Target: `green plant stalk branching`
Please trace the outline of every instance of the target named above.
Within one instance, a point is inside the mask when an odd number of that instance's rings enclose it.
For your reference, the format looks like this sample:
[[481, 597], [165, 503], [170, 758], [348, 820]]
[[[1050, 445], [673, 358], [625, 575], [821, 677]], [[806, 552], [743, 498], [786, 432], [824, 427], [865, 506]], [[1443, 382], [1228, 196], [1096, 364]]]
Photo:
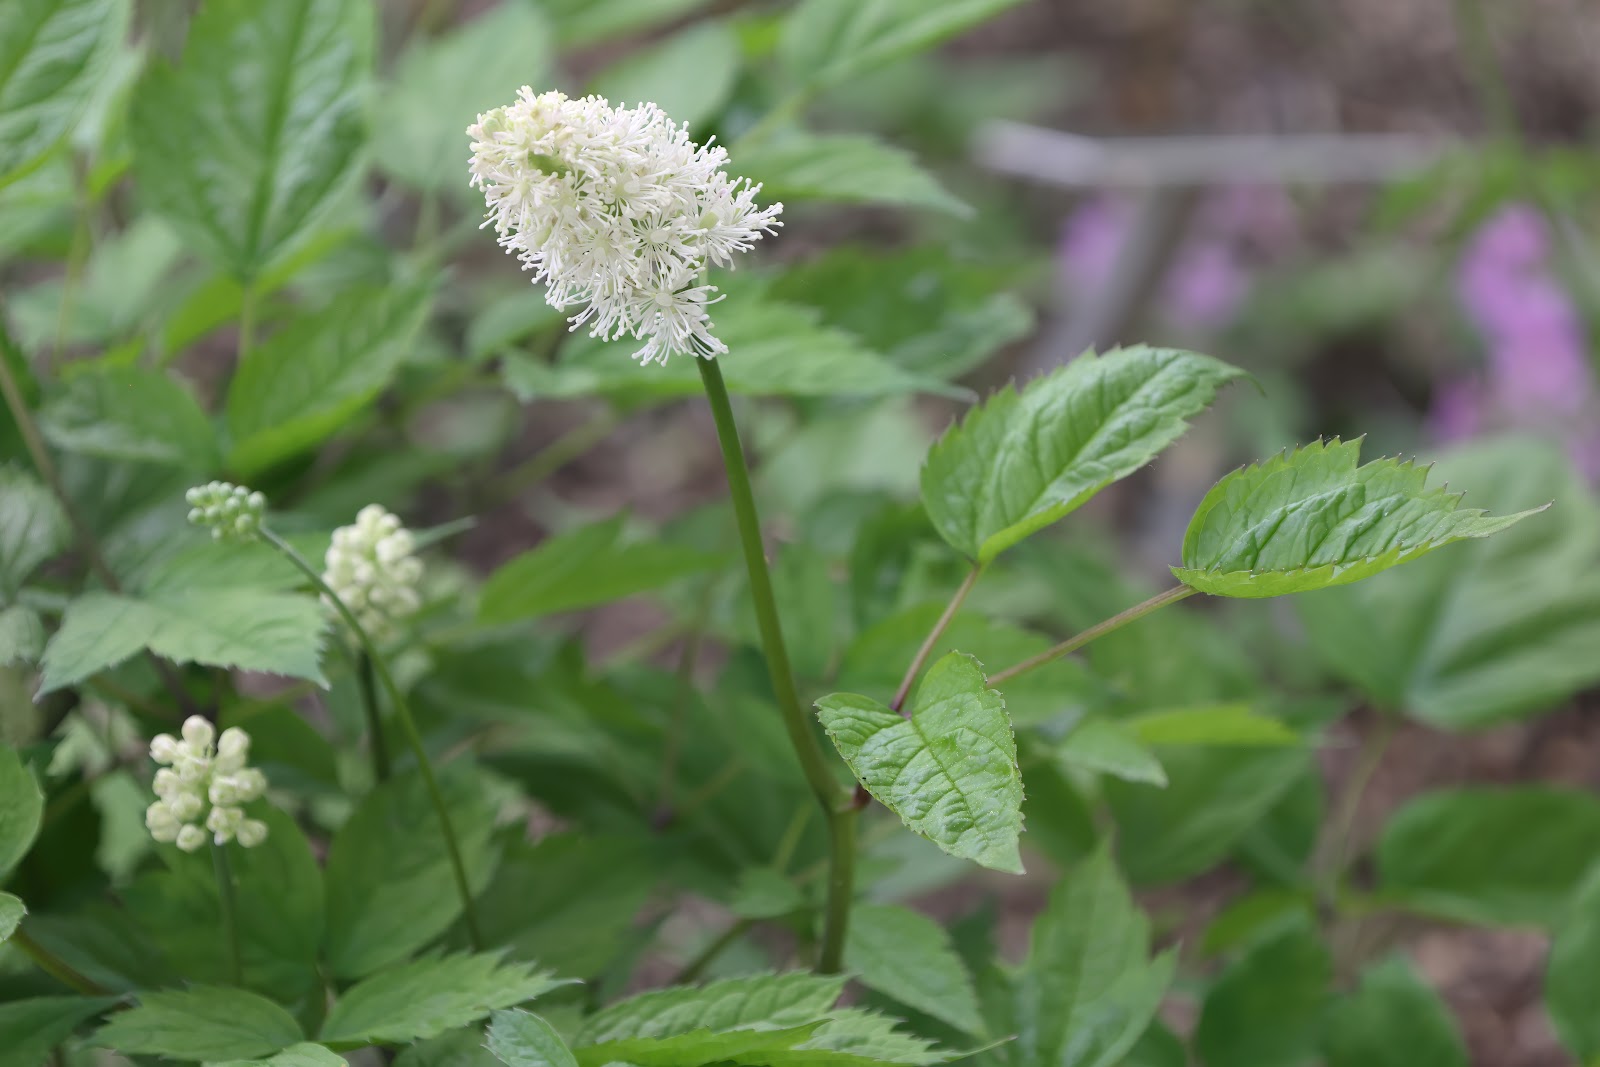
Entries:
[[75, 991], [86, 996], [105, 996], [110, 992], [51, 953], [31, 937], [24, 928], [20, 927], [12, 932], [6, 943], [15, 946], [44, 972]]
[[366, 719], [375, 780], [380, 783], [388, 781], [391, 775], [391, 765], [386, 741], [383, 734], [381, 714], [377, 698], [372, 657], [364, 650], [357, 654], [356, 673], [364, 715]]
[[901, 711], [919, 674], [937, 646], [938, 640], [950, 624], [987, 566], [981, 562], [975, 564], [953, 596], [909, 665], [889, 704], [893, 710]]
[[1159, 609], [1199, 592], [1187, 586], [1179, 585], [1156, 595], [1145, 601], [1093, 626], [1037, 655], [999, 672], [988, 679], [990, 686], [996, 686], [1072, 652]]
[[260, 534], [292, 563], [332, 605], [352, 632], [372, 665], [402, 727], [402, 731], [415, 759], [439, 821], [446, 845], [457, 890], [463, 906], [463, 918], [472, 948], [481, 952], [483, 945], [476, 910], [457, 835], [449, 816], [436, 776], [408, 704], [372, 640], [351, 611], [326, 583], [321, 576], [294, 548], [268, 527], [262, 526]]

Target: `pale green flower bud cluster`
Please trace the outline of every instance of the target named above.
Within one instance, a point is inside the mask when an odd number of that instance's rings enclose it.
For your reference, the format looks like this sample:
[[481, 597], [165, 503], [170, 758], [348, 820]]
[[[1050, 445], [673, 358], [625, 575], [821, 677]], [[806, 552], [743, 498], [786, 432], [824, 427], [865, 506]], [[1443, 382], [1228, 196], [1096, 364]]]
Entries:
[[214, 538], [247, 541], [256, 539], [262, 524], [266, 507], [266, 499], [262, 493], [221, 481], [215, 481], [188, 489], [185, 500], [192, 506], [187, 518], [193, 524], [211, 529]]
[[415, 612], [421, 603], [417, 590], [422, 574], [422, 563], [414, 554], [414, 538], [401, 524], [399, 518], [375, 503], [360, 510], [355, 524], [335, 529], [325, 560], [324, 581], [355, 616], [364, 630], [373, 637], [387, 633], [395, 622]]
[[200, 716], [192, 716], [183, 723], [181, 739], [163, 733], [152, 740], [149, 754], [160, 767], [152, 785], [158, 798], [146, 811], [146, 825], [155, 841], [175, 844], [187, 853], [199, 850], [209, 838], [219, 845], [235, 839], [242, 847], [253, 847], [263, 842], [269, 830], [264, 822], [247, 818], [241, 806], [262, 797], [268, 784], [262, 771], [247, 766], [250, 740], [246, 732], [234, 726], [217, 737], [213, 724]]

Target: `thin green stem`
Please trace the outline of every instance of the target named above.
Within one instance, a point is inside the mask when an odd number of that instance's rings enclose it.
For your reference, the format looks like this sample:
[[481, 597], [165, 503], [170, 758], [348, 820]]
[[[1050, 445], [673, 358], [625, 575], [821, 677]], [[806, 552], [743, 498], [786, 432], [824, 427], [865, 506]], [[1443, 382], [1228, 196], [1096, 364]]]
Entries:
[[801, 705], [784, 640], [746, 460], [720, 365], [713, 359], [696, 359], [716, 426], [750, 584], [750, 590], [763, 649], [776, 700], [803, 771], [827, 819], [831, 843], [831, 864], [828, 892], [825, 944], [835, 948], [831, 955], [825, 950], [819, 967], [832, 962], [836, 970], [853, 895], [855, 811], [849, 809], [849, 797], [830, 768], [810, 720]]
[[237, 914], [236, 889], [225, 845], [213, 842], [211, 846], [214, 873], [218, 887], [221, 921], [229, 952], [230, 978], [235, 987], [243, 984], [243, 976], [241, 942]]
[[253, 349], [256, 320], [256, 292], [253, 283], [246, 283], [242, 292], [239, 313], [236, 344], [236, 372], [238, 365], [243, 363]]
[[1161, 608], [1193, 595], [1198, 591], [1182, 584], [1161, 593], [1100, 623], [1095, 625], [1039, 654], [994, 675], [988, 679], [990, 686], [1000, 685], [1012, 678], [1050, 662], [1074, 651]]
[[90, 206], [83, 186], [82, 163], [75, 158], [73, 163], [76, 215], [57, 312], [57, 318], [50, 355], [49, 366], [53, 369], [58, 368], [66, 336], [82, 280], [92, 239], [92, 233], [89, 218]]
[[654, 822], [660, 829], [670, 825], [674, 817], [673, 807], [687, 711], [694, 692], [694, 677], [704, 640], [704, 634], [710, 612], [714, 583], [708, 580], [703, 583], [697, 599], [693, 618], [685, 638], [677, 669], [673, 703], [668, 721], [661, 775]]
[[7, 943], [15, 946], [44, 972], [77, 992], [87, 996], [106, 996], [110, 991], [85, 976], [50, 952], [31, 937], [24, 928], [20, 927], [10, 935]]
[[740, 939], [754, 925], [752, 920], [741, 918], [733, 923], [719, 935], [713, 939], [688, 963], [680, 970], [673, 980], [672, 985], [682, 985], [696, 981], [717, 958]]
[[1325, 894], [1330, 900], [1335, 898], [1349, 864], [1355, 825], [1364, 796], [1381, 765], [1397, 728], [1397, 717], [1380, 712], [1381, 722], [1364, 737], [1356, 764], [1342, 789], [1337, 808], [1332, 820], [1332, 836], [1322, 867], [1322, 882]]
[[347, 606], [327, 584], [316, 570], [289, 544], [268, 527], [262, 527], [261, 535], [299, 569], [336, 610], [355, 636], [371, 663], [399, 722], [408, 745], [414, 756], [439, 821], [447, 849], [457, 890], [463, 906], [463, 917], [471, 946], [476, 951], [483, 948], [476, 910], [459, 843], [426, 749], [407, 702], [371, 638]]
[[383, 735], [381, 713], [377, 697], [372, 659], [366, 651], [357, 654], [356, 672], [362, 705], [366, 719], [375, 780], [380, 783], [388, 781], [391, 775], [391, 764], [386, 741]]
[[953, 596], [909, 665], [890, 702], [890, 707], [898, 712], [902, 709], [914, 683], [935, 648], [940, 637], [952, 621], [985, 569], [985, 563], [976, 563]]
[[616, 428], [619, 420], [614, 412], [606, 411], [594, 416], [565, 433], [502, 476], [495, 494], [498, 499], [508, 500], [527, 487], [541, 482], [600, 442]]

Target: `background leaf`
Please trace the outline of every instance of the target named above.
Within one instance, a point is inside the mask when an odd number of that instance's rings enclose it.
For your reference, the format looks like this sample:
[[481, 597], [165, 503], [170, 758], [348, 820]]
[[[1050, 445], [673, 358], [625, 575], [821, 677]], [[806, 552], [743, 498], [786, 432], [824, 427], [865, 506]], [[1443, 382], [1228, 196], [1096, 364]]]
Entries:
[[356, 1046], [371, 1044], [397, 1044], [434, 1037], [488, 1016], [491, 1012], [528, 1001], [564, 983], [525, 964], [502, 963], [497, 954], [456, 955], [414, 961], [382, 971], [356, 984], [335, 1001], [318, 1038], [326, 1043]]
[[283, 1008], [256, 994], [237, 989], [201, 986], [179, 991], [143, 992], [136, 1006], [115, 1016], [93, 1036], [96, 1043], [127, 1055], [152, 1055], [178, 1059], [210, 1061], [263, 1058], [304, 1041], [299, 1025]]
[[0, 741], [0, 881], [27, 855], [39, 831], [43, 810], [43, 797], [33, 773], [22, 761], [17, 750]]
[[[732, 26], [720, 19], [704, 19], [596, 73], [589, 90], [607, 98], [615, 106], [637, 106], [643, 102], [654, 102], [677, 123], [688, 125], [699, 142], [705, 139], [699, 125], [717, 115], [729, 99], [743, 62], [738, 38]], [[743, 158], [736, 169], [743, 174]]]
[[117, 1004], [117, 998], [95, 998], [76, 996], [47, 996], [0, 1003], [0, 1061], [7, 1067], [32, 1067], [45, 1061], [55, 1047], [68, 1038], [79, 1025]]
[[876, 138], [864, 135], [794, 133], [775, 141], [742, 149], [732, 164], [740, 174], [761, 185], [764, 202], [814, 200], [848, 203], [872, 203], [932, 209], [960, 216], [970, 215], [972, 209], [944, 189], [910, 154]]
[[1545, 979], [1545, 1002], [1555, 1029], [1565, 1047], [1584, 1065], [1600, 1061], [1600, 961], [1600, 872], [1592, 871], [1582, 890], [1573, 899], [1570, 910], [1557, 928], [1551, 946]]
[[1362, 975], [1359, 988], [1336, 1003], [1327, 1016], [1323, 1045], [1328, 1067], [1468, 1067], [1468, 1055], [1451, 1012], [1431, 987], [1417, 977], [1402, 959], [1395, 958], [1368, 968]]
[[209, 1065], [211, 1067], [348, 1067], [347, 1062], [341, 1057], [320, 1044], [303, 1042], [291, 1046], [276, 1054], [265, 1059], [231, 1061], [226, 1063]]
[[70, 541], [71, 531], [65, 514], [51, 492], [39, 481], [14, 464], [0, 464], [0, 604], [10, 599], [38, 565], [62, 551]]
[[825, 87], [883, 65], [896, 58], [929, 47], [1021, 2], [1017, 0], [947, 0], [933, 5], [917, 0], [805, 0], [786, 17], [780, 40], [780, 56], [791, 78], [810, 87]]
[[522, 1011], [495, 1011], [488, 1033], [488, 1047], [491, 1053], [508, 1067], [577, 1067], [577, 1062], [561, 1037], [542, 1017]]
[[66, 451], [117, 459], [161, 464], [207, 473], [217, 464], [218, 452], [212, 424], [189, 391], [166, 373], [141, 368], [105, 366], [71, 377], [60, 391], [50, 396], [39, 414], [40, 429], [51, 444]]
[[0, 943], [4, 943], [15, 931], [27, 913], [27, 909], [20, 899], [8, 893], [0, 892]]
[[943, 928], [925, 915], [900, 906], [860, 903], [852, 910], [845, 948], [845, 966], [871, 988], [969, 1034], [980, 1035], [985, 1031], [972, 981]]
[[1309, 1061], [1316, 1051], [1328, 998], [1332, 964], [1327, 949], [1312, 931], [1296, 925], [1254, 946], [1219, 977], [1206, 996], [1193, 1044], [1205, 1067], [1284, 1067]]

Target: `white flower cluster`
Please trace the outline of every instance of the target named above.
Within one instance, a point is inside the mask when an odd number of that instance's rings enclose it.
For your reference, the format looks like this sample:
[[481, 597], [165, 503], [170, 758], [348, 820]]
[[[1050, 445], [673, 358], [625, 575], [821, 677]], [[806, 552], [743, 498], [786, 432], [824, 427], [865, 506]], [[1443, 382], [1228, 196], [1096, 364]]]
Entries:
[[210, 528], [215, 539], [251, 540], [255, 538], [264, 518], [266, 503], [264, 495], [227, 482], [215, 481], [188, 489], [185, 500], [192, 506], [187, 518], [192, 524]]
[[261, 771], [247, 766], [250, 739], [244, 731], [234, 726], [217, 737], [213, 726], [204, 717], [192, 716], [183, 723], [181, 740], [163, 733], [152, 740], [150, 747], [151, 758], [163, 767], [155, 774], [153, 788], [158, 798], [146, 811], [146, 825], [156, 842], [173, 843], [190, 853], [206, 844], [207, 831], [218, 845], [235, 840], [246, 849], [263, 843], [269, 830], [263, 821], [246, 818], [241, 806], [263, 796], [268, 782]]
[[647, 342], [633, 356], [642, 362], [665, 361], [675, 352], [710, 357], [728, 350], [714, 335], [707, 310], [717, 287], [701, 283], [707, 265], [731, 265], [734, 256], [777, 228], [781, 203], [760, 209], [754, 201], [761, 185], [726, 175], [727, 152], [720, 146], [700, 146], [654, 104], [615, 108], [598, 95], [574, 100], [557, 91], [536, 95], [525, 85], [514, 104], [483, 113], [467, 132], [472, 139], [471, 184], [482, 189], [500, 243], [547, 285], [546, 300], [553, 307], [583, 306], [570, 320], [574, 329], [588, 322], [593, 336], [614, 340], [626, 335]]
[[325, 557], [324, 581], [355, 616], [370, 637], [386, 633], [393, 622], [416, 611], [420, 603], [417, 587], [422, 575], [422, 561], [414, 556], [414, 538], [401, 524], [400, 519], [376, 503], [362, 508], [354, 524], [336, 529]]

